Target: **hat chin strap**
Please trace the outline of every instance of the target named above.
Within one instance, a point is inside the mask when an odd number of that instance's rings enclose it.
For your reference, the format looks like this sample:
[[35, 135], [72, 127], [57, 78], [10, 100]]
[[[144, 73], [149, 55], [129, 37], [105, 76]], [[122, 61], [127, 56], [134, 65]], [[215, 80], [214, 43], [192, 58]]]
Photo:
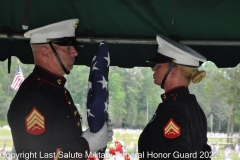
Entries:
[[169, 67], [163, 79], [161, 84], [161, 88], [164, 89], [164, 85], [167, 78], [170, 72], [174, 65], [174, 62], [171, 62]]
[[70, 71], [67, 71], [60, 58], [53, 46], [51, 42], [48, 42], [48, 43], [52, 49], [54, 53], [54, 54], [58, 61], [60, 65], [64, 71], [67, 75], [70, 74]]

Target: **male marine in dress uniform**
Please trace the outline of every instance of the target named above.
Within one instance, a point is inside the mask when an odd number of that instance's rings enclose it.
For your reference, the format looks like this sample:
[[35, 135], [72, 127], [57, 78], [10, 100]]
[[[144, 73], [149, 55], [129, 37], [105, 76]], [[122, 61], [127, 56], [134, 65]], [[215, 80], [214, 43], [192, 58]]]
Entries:
[[154, 77], [154, 83], [161, 86], [161, 88], [165, 90], [165, 93], [161, 95], [162, 101], [159, 105], [154, 115], [141, 134], [138, 142], [139, 152], [139, 158], [143, 159], [211, 159], [211, 149], [207, 142], [207, 121], [205, 116], [194, 95], [189, 93], [188, 86], [192, 80], [193, 83], [198, 83], [203, 77], [204, 79], [206, 73], [203, 71], [198, 71], [199, 62], [203, 62], [207, 59], [200, 54], [184, 45], [177, 43], [162, 35], [157, 35], [158, 49], [158, 54], [153, 58], [148, 61], [155, 65], [152, 69], [154, 72], [153, 79]]
[[20, 159], [30, 159], [35, 158], [40, 159], [44, 158], [49, 159], [86, 159], [87, 154], [91, 151], [96, 151], [105, 147], [108, 142], [112, 139], [113, 132], [110, 122], [106, 123], [100, 131], [96, 133], [91, 133], [89, 129], [84, 132], [82, 131], [81, 116], [78, 112], [76, 107], [68, 90], [64, 86], [67, 80], [62, 76], [65, 74], [69, 74], [78, 53], [76, 51], [74, 46], [80, 44], [76, 41], [75, 30], [78, 24], [78, 19], [71, 19], [49, 25], [26, 32], [24, 36], [31, 39], [30, 41], [33, 53], [35, 66], [33, 71], [25, 80], [20, 87], [11, 104], [8, 113], [8, 120], [11, 130], [15, 147]]

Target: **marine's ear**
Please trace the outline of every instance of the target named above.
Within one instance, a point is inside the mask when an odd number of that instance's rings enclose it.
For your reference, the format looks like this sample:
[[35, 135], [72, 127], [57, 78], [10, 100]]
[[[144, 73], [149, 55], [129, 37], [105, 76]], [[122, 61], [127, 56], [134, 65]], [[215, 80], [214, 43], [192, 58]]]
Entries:
[[45, 46], [41, 46], [40, 49], [40, 53], [42, 58], [45, 59], [49, 59], [50, 50]]
[[172, 78], [174, 78], [177, 74], [177, 69], [178, 68], [174, 67], [171, 69], [170, 76]]

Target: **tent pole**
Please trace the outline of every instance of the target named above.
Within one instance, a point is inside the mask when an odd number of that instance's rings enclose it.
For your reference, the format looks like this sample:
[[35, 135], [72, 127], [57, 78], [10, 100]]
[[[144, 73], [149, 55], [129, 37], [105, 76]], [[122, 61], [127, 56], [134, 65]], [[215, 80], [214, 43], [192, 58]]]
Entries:
[[[152, 45], [156, 45], [157, 43], [155, 39], [139, 39], [121, 38], [110, 38], [100, 37], [96, 38], [88, 37], [90, 38], [82, 37], [77, 37], [77, 39], [79, 42], [86, 43], [99, 43], [103, 40], [107, 42], [107, 43], [118, 44], [137, 44]], [[179, 43], [186, 45], [205, 46], [240, 46], [240, 41], [234, 40], [180, 40]], [[16, 39], [28, 40], [28, 38], [25, 38], [23, 35], [19, 34], [12, 34], [13, 38]], [[0, 34], [0, 39], [8, 38], [6, 34]]]

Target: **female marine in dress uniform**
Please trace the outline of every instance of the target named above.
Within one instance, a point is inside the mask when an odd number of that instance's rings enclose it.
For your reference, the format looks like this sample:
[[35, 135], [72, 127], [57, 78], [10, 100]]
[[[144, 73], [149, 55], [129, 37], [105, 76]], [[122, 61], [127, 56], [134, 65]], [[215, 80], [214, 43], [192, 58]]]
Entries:
[[199, 62], [203, 62], [207, 59], [200, 54], [188, 47], [171, 40], [161, 35], [157, 35], [158, 49], [158, 53], [156, 56], [149, 60], [149, 62], [155, 64], [151, 71], [155, 72], [153, 76], [155, 85], [160, 85], [165, 91], [165, 93], [161, 95], [162, 101], [159, 105], [153, 117], [149, 122], [141, 134], [138, 142], [139, 152], [139, 158], [143, 159], [211, 159], [211, 149], [207, 142], [207, 121], [203, 111], [199, 105], [194, 95], [189, 93], [188, 87], [191, 82], [196, 83], [200, 82], [206, 75], [205, 71], [198, 71]]

